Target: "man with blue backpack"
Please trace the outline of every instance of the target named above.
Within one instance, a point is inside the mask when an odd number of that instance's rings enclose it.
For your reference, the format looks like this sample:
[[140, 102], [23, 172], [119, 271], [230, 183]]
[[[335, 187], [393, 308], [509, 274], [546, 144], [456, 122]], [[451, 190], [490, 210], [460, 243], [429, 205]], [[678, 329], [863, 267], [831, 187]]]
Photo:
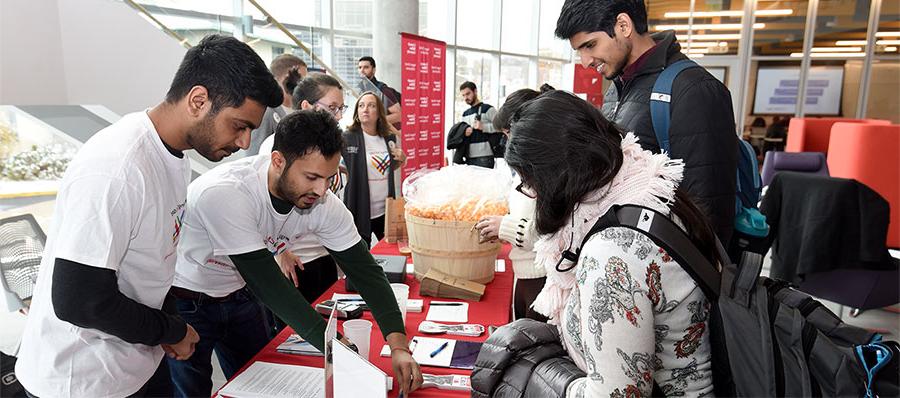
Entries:
[[[654, 152], [665, 151], [673, 158], [683, 159], [685, 164], [683, 186], [709, 218], [721, 242], [727, 246], [737, 225], [745, 226], [743, 222], [735, 222], [736, 211], [746, 207], [754, 209], [758, 200], [759, 186], [750, 182], [754, 189], [745, 189], [757, 197], [742, 199], [737, 176], [741, 149], [736, 135], [734, 115], [730, 93], [722, 83], [683, 54], [672, 30], [652, 34], [648, 33], [647, 12], [643, 0], [567, 0], [562, 8], [555, 33], [557, 37], [568, 40], [578, 53], [582, 66], [594, 68], [613, 84], [605, 94], [602, 113], [626, 131], [633, 131], [639, 138], [641, 146]], [[752, 166], [741, 167], [750, 172]]]

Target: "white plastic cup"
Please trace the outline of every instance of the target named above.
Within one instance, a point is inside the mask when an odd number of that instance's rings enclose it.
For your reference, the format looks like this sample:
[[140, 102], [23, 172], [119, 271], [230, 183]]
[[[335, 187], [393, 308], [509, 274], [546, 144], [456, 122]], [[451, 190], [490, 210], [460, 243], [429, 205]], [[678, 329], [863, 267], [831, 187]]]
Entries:
[[401, 283], [391, 283], [390, 285], [393, 292], [397, 301], [398, 306], [401, 312], [404, 325], [406, 324], [407, 306], [408, 299], [409, 295], [409, 286], [405, 284]]
[[343, 323], [344, 335], [350, 342], [356, 345], [361, 356], [369, 361], [370, 343], [371, 333], [373, 325], [371, 321], [360, 319], [354, 319], [352, 320], [348, 320]]

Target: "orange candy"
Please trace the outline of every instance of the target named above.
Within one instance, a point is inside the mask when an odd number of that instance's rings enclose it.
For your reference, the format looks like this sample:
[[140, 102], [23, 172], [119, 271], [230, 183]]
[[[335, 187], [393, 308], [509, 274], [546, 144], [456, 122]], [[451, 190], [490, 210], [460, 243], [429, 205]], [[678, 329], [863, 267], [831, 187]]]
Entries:
[[464, 201], [458, 201], [445, 203], [441, 205], [415, 206], [408, 203], [405, 210], [411, 215], [423, 218], [450, 221], [465, 221], [476, 222], [483, 218], [488, 216], [505, 215], [508, 213], [508, 207], [506, 201], [482, 201], [476, 198], [472, 198]]

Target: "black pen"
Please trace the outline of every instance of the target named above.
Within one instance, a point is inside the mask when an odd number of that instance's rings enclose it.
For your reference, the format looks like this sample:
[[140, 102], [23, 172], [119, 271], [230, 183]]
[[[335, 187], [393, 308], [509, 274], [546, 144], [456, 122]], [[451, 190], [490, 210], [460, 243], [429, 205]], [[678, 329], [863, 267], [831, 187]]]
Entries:
[[461, 306], [465, 303], [430, 303], [431, 306]]

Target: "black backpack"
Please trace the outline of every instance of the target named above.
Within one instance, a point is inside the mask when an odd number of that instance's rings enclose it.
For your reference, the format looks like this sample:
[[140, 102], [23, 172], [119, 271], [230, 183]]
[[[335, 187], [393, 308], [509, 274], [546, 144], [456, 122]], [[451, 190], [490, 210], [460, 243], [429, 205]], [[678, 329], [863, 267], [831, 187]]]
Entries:
[[[761, 254], [744, 251], [739, 265], [727, 264], [720, 268], [714, 266], [702, 255], [683, 230], [674, 224], [668, 217], [648, 208], [632, 205], [615, 206], [598, 220], [584, 238], [582, 246], [595, 234], [609, 227], [625, 227], [646, 235], [676, 260], [706, 294], [711, 306], [709, 324], [715, 395], [722, 397], [748, 396], [753, 397], [816, 396], [833, 397], [852, 396], [856, 397], [899, 396], [898, 379], [900, 375], [900, 345], [892, 341], [884, 341], [880, 335], [845, 323], [818, 301], [786, 282], [760, 276], [763, 259]], [[574, 253], [567, 251], [562, 256], [577, 263], [580, 250]], [[717, 242], [720, 258], [729, 259], [721, 244]]]

